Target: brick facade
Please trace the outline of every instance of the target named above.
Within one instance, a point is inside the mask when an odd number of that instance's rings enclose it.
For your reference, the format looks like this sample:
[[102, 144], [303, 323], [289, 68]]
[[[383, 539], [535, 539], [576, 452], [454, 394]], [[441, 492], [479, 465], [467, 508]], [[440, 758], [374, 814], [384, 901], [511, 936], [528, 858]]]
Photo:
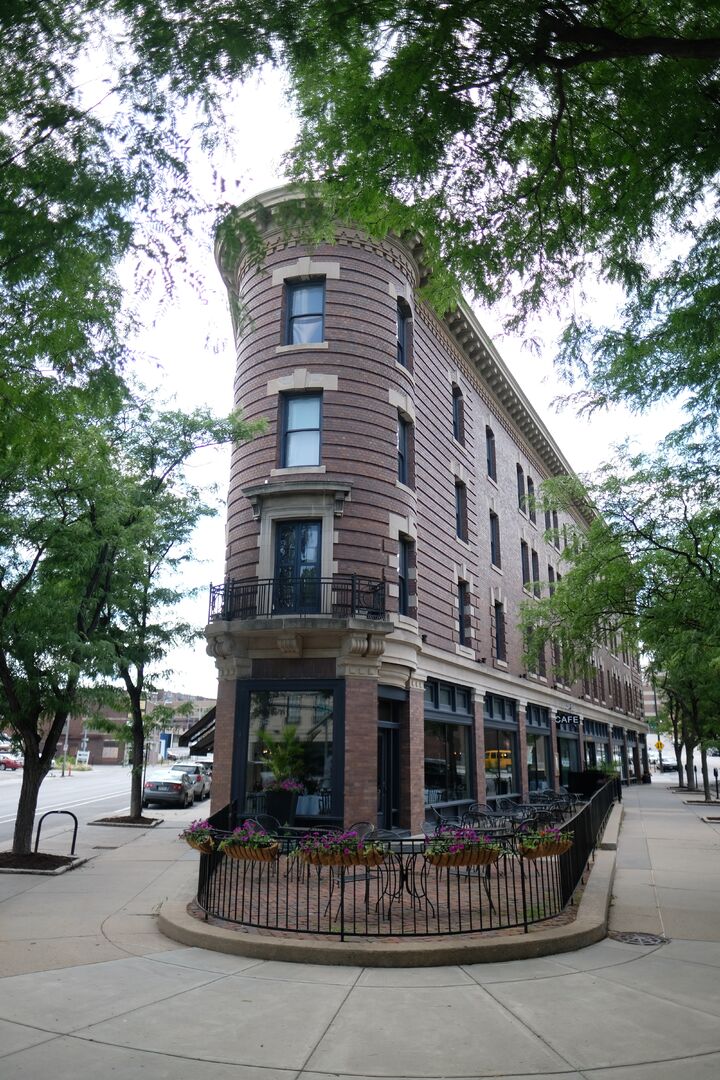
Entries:
[[[549, 516], [526, 500], [528, 491], [540, 494], [543, 481], [570, 468], [466, 305], [441, 319], [420, 300], [417, 290], [425, 271], [421, 251], [394, 238], [374, 242], [351, 226], [338, 226], [335, 243], [309, 249], [275, 224], [271, 209], [292, 196], [283, 190], [263, 196], [270, 213], [264, 225], [267, 257], [259, 267], [238, 250], [216, 252], [230, 295], [239, 300], [244, 317], [237, 331], [235, 402], [248, 420], [267, 418], [267, 432], [233, 452], [228, 503], [226, 568], [229, 580], [273, 582], [279, 522], [319, 522], [319, 574], [328, 583], [353, 574], [384, 588], [385, 614], [346, 617], [334, 583], [324, 610], [301, 617], [257, 611], [209, 624], [208, 637], [219, 663], [238, 657], [244, 679], [341, 680], [345, 690], [343, 799], [345, 824], [377, 815], [377, 687], [391, 686], [405, 698], [400, 712], [398, 805], [401, 827], [417, 829], [426, 811], [423, 683], [460, 687], [474, 703], [473, 753], [458, 776], [470, 777], [469, 798], [485, 801], [485, 753], [482, 700], [488, 693], [514, 701], [519, 725], [513, 746], [513, 795], [528, 798], [526, 706], [534, 705], [644, 730], [635, 687], [640, 678], [636, 659], [622, 655], [621, 643], [597, 649], [597, 662], [603, 676], [587, 686], [563, 687], [547, 654], [545, 670], [527, 671], [518, 621], [519, 608], [564, 571], [563, 549], [586, 524], [579, 512]], [[321, 451], [318, 465], [283, 468], [283, 395], [321, 394]], [[287, 344], [283, 335], [287, 282], [324, 281], [323, 339], [314, 343]], [[215, 803], [228, 794], [234, 708], [218, 700]], [[408, 316], [405, 365], [397, 363], [397, 305]], [[409, 432], [407, 483], [399, 480], [398, 430]], [[505, 614], [505, 656], [498, 657], [495, 613], [500, 603]], [[490, 514], [498, 520], [500, 551], [493, 566], [490, 548]], [[549, 756], [557, 779], [557, 745], [553, 723]], [[524, 581], [521, 547], [525, 545], [533, 582]], [[455, 527], [458, 484], [463, 506], [462, 529]], [[494, 448], [494, 475], [488, 475], [488, 439]], [[621, 701], [610, 688], [628, 686]]]

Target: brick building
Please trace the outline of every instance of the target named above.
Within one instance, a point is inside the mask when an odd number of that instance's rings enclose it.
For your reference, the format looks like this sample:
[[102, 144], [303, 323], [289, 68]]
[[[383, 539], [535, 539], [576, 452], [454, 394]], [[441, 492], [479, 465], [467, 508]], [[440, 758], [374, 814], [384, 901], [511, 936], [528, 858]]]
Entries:
[[260, 808], [270, 773], [259, 729], [276, 734], [292, 723], [305, 746], [299, 817], [307, 822], [374, 820], [384, 827], [418, 828], [431, 805], [450, 816], [472, 801], [484, 802], [566, 782], [569, 773], [613, 758], [632, 779], [643, 771], [644, 728], [638, 662], [615, 641], [597, 652], [595, 671], [583, 686], [560, 685], [549, 649], [535, 673], [526, 669], [517, 621], [518, 606], [561, 576], [568, 529], [587, 524], [536, 505], [543, 479], [571, 468], [466, 304], [441, 319], [417, 296], [426, 269], [420, 246], [390, 237], [374, 242], [353, 226], [338, 226], [335, 242], [310, 249], [283, 233], [274, 213], [292, 194], [281, 188], [261, 197], [267, 260], [257, 267], [237, 244], [218, 246], [217, 260], [232, 299], [237, 350], [235, 401], [248, 419], [268, 418], [267, 432], [233, 453], [228, 504], [226, 582], [212, 590], [207, 639], [219, 673], [215, 740], [214, 809], [233, 799], [249, 810]]

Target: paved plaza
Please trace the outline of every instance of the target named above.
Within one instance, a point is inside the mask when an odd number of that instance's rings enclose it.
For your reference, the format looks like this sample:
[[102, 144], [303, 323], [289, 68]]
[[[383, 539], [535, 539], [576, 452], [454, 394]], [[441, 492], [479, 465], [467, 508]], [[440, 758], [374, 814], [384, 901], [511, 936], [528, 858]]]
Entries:
[[720, 823], [703, 822], [704, 807], [688, 805], [665, 784], [625, 789], [625, 815], [618, 848], [611, 930], [659, 934], [671, 939], [666, 945], [642, 946], [608, 939], [583, 950], [541, 959], [416, 969], [353, 968], [264, 961], [180, 946], [159, 934], [156, 916], [162, 902], [188, 894], [196, 872], [197, 855], [176, 839], [177, 820], [149, 832], [96, 827], [84, 829], [79, 852], [93, 856], [85, 866], [57, 878], [0, 874], [0, 1076], [73, 1080], [84, 1077], [221, 1080], [361, 1080], [365, 1078], [459, 1078], [483, 1077], [608, 1080], [714, 1080], [720, 1073]]

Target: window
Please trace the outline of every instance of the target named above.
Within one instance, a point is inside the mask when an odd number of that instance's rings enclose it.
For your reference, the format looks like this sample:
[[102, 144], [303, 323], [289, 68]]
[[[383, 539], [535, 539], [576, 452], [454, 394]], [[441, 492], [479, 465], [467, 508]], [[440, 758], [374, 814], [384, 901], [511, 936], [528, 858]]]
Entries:
[[546, 650], [544, 643], [539, 649], [537, 659], [537, 673], [540, 677], [545, 678], [547, 677]]
[[536, 514], [535, 497], [534, 482], [531, 477], [527, 477], [527, 505], [530, 521], [536, 524]]
[[498, 568], [501, 568], [501, 558], [500, 537], [499, 520], [498, 516], [492, 511], [490, 511], [490, 534], [491, 556], [491, 564]]
[[398, 612], [402, 615], [409, 615], [409, 573], [412, 557], [412, 541], [411, 541], [400, 536], [399, 546], [398, 585], [399, 589], [398, 604]]
[[294, 521], [276, 522], [275, 569], [273, 584], [273, 614], [319, 612], [321, 607], [321, 523], [317, 521]]
[[[306, 789], [315, 793], [313, 798], [307, 800], [303, 814], [321, 817], [330, 816], [333, 811], [332, 802], [338, 791], [333, 792], [334, 734], [335, 703], [333, 690], [329, 689], [308, 688], [301, 690], [251, 690], [248, 703], [248, 734], [245, 785], [245, 812], [252, 815], [266, 811], [267, 789], [274, 779], [268, 765], [268, 741], [278, 742], [289, 723], [294, 727], [302, 752], [296, 765], [295, 777], [306, 785]], [[340, 808], [337, 804], [334, 813], [339, 814]]]
[[408, 305], [402, 300], [398, 298], [396, 308], [396, 334], [397, 350], [396, 357], [397, 363], [404, 367], [409, 367], [409, 331], [410, 311]]
[[485, 429], [486, 439], [486, 447], [487, 473], [488, 477], [494, 481], [497, 481], [497, 473], [496, 450], [494, 431], [487, 425]]
[[281, 468], [318, 466], [320, 461], [322, 398], [320, 394], [281, 395], [282, 415], [282, 439]]
[[522, 467], [519, 463], [516, 465], [517, 479], [517, 490], [518, 506], [521, 511], [525, 513], [526, 507], [526, 497], [524, 472]]
[[504, 606], [502, 602], [495, 601], [494, 606], [494, 636], [495, 656], [497, 660], [506, 661], [505, 619]]
[[452, 391], [453, 407], [453, 436], [456, 441], [464, 445], [465, 441], [464, 424], [464, 401], [462, 391], [457, 385], [453, 385]]
[[541, 594], [541, 590], [538, 553], [533, 549], [531, 555], [532, 569], [533, 591], [538, 598]]
[[471, 739], [472, 729], [470, 725], [425, 719], [424, 731], [424, 783], [426, 804], [453, 802], [472, 799], [471, 776]]
[[550, 565], [548, 565], [548, 571], [549, 593], [550, 597], [554, 594], [555, 590], [555, 573], [554, 568]]
[[438, 683], [429, 680], [426, 684], [425, 699], [424, 743], [425, 765], [425, 804], [432, 804], [472, 799], [472, 701], [469, 689], [446, 683]]
[[553, 544], [559, 551], [560, 543], [560, 537], [558, 515], [557, 511], [553, 510], [552, 515]]
[[550, 533], [552, 526], [552, 520], [551, 513], [550, 509], [546, 508], [544, 512], [545, 528], [546, 533]]
[[459, 644], [465, 646], [469, 644], [469, 636], [466, 621], [468, 613], [468, 583], [463, 581], [458, 581], [457, 586], [458, 616], [458, 626]]
[[286, 284], [286, 303], [287, 317], [285, 339], [285, 344], [310, 344], [322, 342], [324, 338], [324, 312], [325, 284], [324, 280], [307, 281]]
[[485, 727], [485, 758], [486, 796], [491, 798], [513, 794], [517, 791], [518, 785], [515, 774], [516, 769], [515, 740], [515, 734], [511, 731]]
[[528, 785], [529, 791], [538, 791], [548, 789], [550, 785], [550, 741], [547, 735], [527, 732], [527, 763]]
[[410, 480], [410, 464], [409, 460], [410, 438], [410, 424], [402, 415], [398, 414], [397, 439], [398, 482], [409, 486]]
[[467, 513], [467, 500], [466, 487], [464, 483], [458, 481], [455, 484], [455, 511], [456, 533], [457, 537], [467, 543], [468, 534]]
[[521, 541], [521, 570], [523, 587], [526, 588], [529, 586], [531, 580], [529, 550], [527, 543], [525, 541]]

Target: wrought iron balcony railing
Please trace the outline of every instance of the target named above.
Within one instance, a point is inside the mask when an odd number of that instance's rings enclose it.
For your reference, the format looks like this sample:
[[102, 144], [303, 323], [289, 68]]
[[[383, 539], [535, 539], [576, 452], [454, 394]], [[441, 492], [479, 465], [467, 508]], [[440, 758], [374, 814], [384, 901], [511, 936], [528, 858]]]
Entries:
[[209, 621], [266, 618], [276, 616], [299, 616], [322, 615], [332, 618], [344, 618], [355, 617], [379, 620], [385, 617], [385, 582], [356, 575], [336, 575], [328, 579], [308, 577], [292, 578], [284, 576], [267, 580], [255, 579], [229, 580], [219, 585], [212, 585], [210, 590]]

